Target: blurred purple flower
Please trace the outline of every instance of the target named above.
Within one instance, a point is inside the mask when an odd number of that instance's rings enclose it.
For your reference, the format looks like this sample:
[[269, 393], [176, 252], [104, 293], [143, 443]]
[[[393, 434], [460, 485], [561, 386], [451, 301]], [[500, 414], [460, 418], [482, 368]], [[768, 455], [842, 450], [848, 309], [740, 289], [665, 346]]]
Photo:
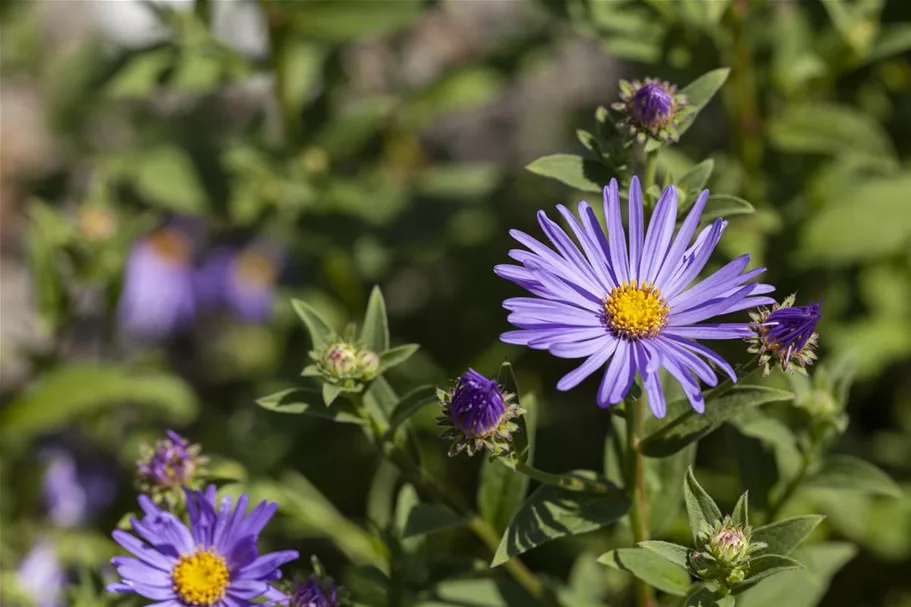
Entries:
[[282, 261], [282, 254], [276, 247], [265, 244], [255, 244], [242, 249], [222, 248], [215, 251], [197, 275], [197, 292], [201, 303], [208, 306], [224, 306], [244, 321], [253, 322], [262, 322], [270, 317], [275, 296], [275, 288]]
[[194, 274], [192, 263], [193, 246], [189, 232], [176, 226], [168, 226], [159, 229], [134, 245], [127, 259], [123, 288], [119, 305], [118, 315], [121, 325], [129, 334], [141, 337], [160, 339], [171, 335], [187, 325], [195, 315], [196, 305], [193, 283]]
[[205, 458], [200, 457], [200, 445], [195, 445], [172, 430], [166, 430], [167, 439], [156, 441], [154, 448], [143, 447], [143, 457], [137, 462], [138, 472], [141, 482], [146, 489], [150, 491], [154, 488], [181, 488], [185, 486], [191, 486], [201, 468], [206, 462]]
[[32, 600], [36, 607], [58, 607], [65, 604], [63, 592], [66, 581], [66, 574], [57, 558], [56, 551], [52, 543], [46, 539], [41, 539], [32, 548], [19, 565], [17, 576], [18, 585]]
[[100, 469], [87, 465], [80, 465], [70, 451], [60, 448], [47, 450], [45, 457], [48, 463], [42, 480], [42, 492], [51, 520], [60, 527], [71, 527], [81, 525], [94, 513], [108, 505], [115, 497], [116, 485], [112, 477]]
[[290, 597], [290, 607], [338, 607], [339, 604], [335, 587], [331, 584], [321, 584], [319, 580], [313, 577], [309, 577], [304, 583], [298, 583]]

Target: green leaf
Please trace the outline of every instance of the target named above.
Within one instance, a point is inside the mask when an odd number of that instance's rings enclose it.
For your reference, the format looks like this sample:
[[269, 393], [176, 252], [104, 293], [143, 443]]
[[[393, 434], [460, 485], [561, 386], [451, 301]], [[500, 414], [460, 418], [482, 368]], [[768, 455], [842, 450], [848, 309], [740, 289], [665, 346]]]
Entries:
[[598, 562], [619, 570], [628, 572], [652, 586], [667, 593], [678, 596], [687, 596], [691, 581], [689, 575], [685, 569], [648, 550], [637, 548], [622, 548], [606, 553], [598, 558]]
[[873, 47], [858, 66], [867, 64], [895, 55], [907, 52], [911, 47], [911, 23], [893, 23], [883, 25], [875, 42]]
[[831, 542], [804, 546], [795, 551], [794, 557], [806, 568], [782, 572], [773, 578], [762, 580], [735, 598], [737, 607], [767, 607], [771, 605], [780, 605], [790, 607], [815, 607], [826, 593], [832, 576], [856, 554], [858, 548], [848, 543]]
[[748, 524], [749, 520], [748, 507], [748, 493], [746, 492], [740, 496], [740, 497], [736, 503], [732, 515], [732, 519], [735, 524], [744, 525]]
[[418, 344], [407, 344], [384, 351], [380, 354], [379, 361], [379, 368], [378, 373], [382, 373], [403, 363], [409, 359], [420, 347]]
[[767, 543], [767, 547], [754, 553], [760, 556], [769, 554], [788, 555], [805, 540], [825, 517], [821, 515], [804, 515], [776, 522], [754, 529], [750, 540]]
[[902, 497], [902, 490], [894, 480], [887, 474], [874, 465], [856, 457], [844, 455], [835, 455], [825, 458], [821, 468], [805, 479], [804, 486], [857, 492], [898, 498]]
[[752, 214], [755, 213], [755, 209], [751, 203], [735, 196], [727, 195], [710, 195], [704, 210], [700, 221], [704, 223], [708, 223], [719, 217], [725, 218], [740, 215]]
[[604, 186], [608, 184], [611, 178], [608, 170], [596, 161], [575, 155], [565, 154], [556, 154], [537, 159], [525, 168], [530, 171], [539, 175], [555, 179], [576, 189], [587, 192], [602, 192]]
[[414, 389], [401, 398], [392, 411], [390, 418], [390, 426], [388, 431], [392, 433], [420, 410], [424, 407], [430, 404], [439, 402], [436, 395], [436, 386], [425, 385]]
[[122, 366], [81, 363], [59, 367], [44, 374], [6, 406], [0, 415], [1, 434], [7, 439], [24, 439], [36, 433], [43, 433], [67, 426], [79, 417], [110, 408], [129, 404], [142, 405], [178, 425], [186, 424], [196, 416], [198, 404], [193, 390], [182, 380], [174, 375], [141, 371]]
[[678, 133], [681, 137], [690, 127], [700, 112], [709, 102], [725, 82], [730, 72], [730, 68], [720, 68], [704, 74], [679, 91], [687, 97], [687, 107], [691, 109], [679, 122]]
[[658, 555], [671, 562], [684, 568], [688, 568], [688, 557], [690, 549], [684, 546], [664, 541], [650, 540], [639, 542], [637, 545], [642, 548]]
[[390, 339], [385, 302], [379, 286], [374, 286], [371, 292], [360, 335], [360, 339], [369, 349], [378, 354], [386, 353], [389, 348]]
[[424, 504], [417, 504], [409, 512], [402, 535], [403, 539], [421, 536], [443, 530], [462, 526], [467, 523], [466, 519], [457, 515], [447, 508], [438, 505]]
[[[503, 578], [472, 578], [468, 579], [452, 579], [440, 582], [432, 590], [432, 596], [413, 603], [414, 607], [524, 607], [536, 604], [537, 600], [533, 597], [523, 588], [512, 580]], [[386, 603], [371, 603], [372, 606]]]
[[161, 208], [184, 214], [199, 214], [207, 209], [207, 197], [197, 170], [188, 154], [178, 147], [168, 145], [145, 150], [129, 164], [128, 172], [132, 173], [135, 186], [139, 193]]
[[295, 311], [304, 323], [309, 333], [311, 340], [314, 349], [319, 349], [327, 345], [334, 332], [311, 306], [302, 300], [292, 299], [292, 305]]
[[804, 568], [801, 563], [788, 557], [774, 554], [767, 554], [760, 556], [751, 558], [749, 566], [747, 581], [752, 582], [769, 576], [784, 571]]
[[366, 39], [390, 33], [404, 27], [421, 14], [425, 3], [421, 0], [373, 0], [361, 3], [338, 2], [334, 0], [314, 0], [307, 2], [293, 2], [289, 14], [293, 20], [292, 27], [293, 36], [308, 39], [319, 40], [331, 43], [342, 43], [357, 39]]
[[646, 425], [646, 431], [652, 431], [640, 443], [641, 452], [650, 457], [667, 457], [718, 428], [725, 422], [735, 420], [751, 408], [774, 402], [780, 402], [793, 399], [793, 393], [757, 385], [737, 385], [716, 397], [707, 397], [705, 411], [702, 415], [692, 409], [685, 397], [668, 403], [669, 418], [675, 412], [683, 411], [659, 429], [653, 429], [661, 420], [651, 421]]
[[325, 406], [329, 408], [335, 400], [344, 390], [343, 388], [337, 385], [326, 382], [322, 387], [322, 396]]
[[698, 164], [681, 176], [677, 182], [677, 186], [685, 189], [688, 194], [688, 198], [694, 199], [691, 194], [700, 192], [703, 190], [711, 175], [714, 169], [714, 160], [708, 159]]
[[877, 120], [851, 107], [820, 103], [801, 105], [788, 104], [784, 112], [770, 121], [768, 128], [769, 137], [775, 147], [786, 152], [833, 154], [863, 154], [878, 158], [895, 158], [895, 152], [889, 137]]
[[701, 0], [702, 7], [704, 11], [707, 20], [712, 26], [716, 26], [720, 21], [731, 2], [731, 0]]
[[710, 526], [722, 519], [722, 514], [716, 503], [701, 486], [695, 478], [692, 468], [687, 470], [684, 482], [684, 496], [690, 530], [695, 542], [697, 534], [704, 524]]
[[344, 410], [339, 405], [329, 408], [324, 404], [322, 391], [314, 386], [306, 388], [291, 388], [257, 399], [257, 405], [274, 412], [292, 414], [301, 414], [319, 417], [337, 422], [364, 425], [365, 420], [351, 412]]
[[112, 97], [144, 97], [158, 88], [160, 79], [165, 71], [175, 63], [176, 55], [173, 48], [165, 47], [144, 51], [127, 59], [125, 64], [105, 85], [105, 92]]
[[[602, 495], [565, 490], [553, 485], [541, 485], [522, 506], [513, 518], [505, 532], [491, 564], [495, 567], [522, 553], [555, 539], [587, 533], [605, 527], [620, 518], [628, 511], [630, 504], [628, 498], [620, 491]], [[574, 473], [595, 480], [599, 477], [590, 471], [581, 470]]]
[[735, 599], [731, 594], [724, 597], [720, 597], [714, 592], [707, 588], [703, 587], [693, 594], [688, 597], [684, 607], [734, 607], [735, 603]]

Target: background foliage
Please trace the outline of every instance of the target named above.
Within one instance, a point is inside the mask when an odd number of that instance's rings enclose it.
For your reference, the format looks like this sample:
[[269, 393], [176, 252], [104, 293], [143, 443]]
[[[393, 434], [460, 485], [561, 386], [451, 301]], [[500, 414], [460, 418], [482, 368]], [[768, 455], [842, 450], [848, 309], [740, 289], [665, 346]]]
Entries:
[[[618, 78], [660, 77], [683, 85], [710, 70], [728, 66], [730, 77], [677, 145], [661, 151], [659, 171], [700, 181], [695, 162], [712, 159], [711, 192], [749, 200], [756, 212], [734, 217], [721, 245], [726, 255], [749, 251], [782, 296], [798, 290], [801, 300], [825, 298], [820, 351], [831, 381], [796, 385], [798, 401], [832, 390], [849, 360], [857, 374], [846, 401], [850, 424], [835, 450], [871, 460], [900, 481], [905, 498], [890, 501], [856, 486], [800, 490], [788, 511], [828, 515], [812, 537], [846, 543], [808, 544], [800, 549], [811, 572], [770, 587], [788, 589], [783, 597], [753, 597], [742, 604], [911, 606], [911, 518], [911, 98], [911, 7], [896, 0], [801, 2], [745, 0], [537, 1], [317, 0], [195, 3], [2, 2], [2, 355], [0, 552], [5, 602], [29, 600], [14, 589], [16, 568], [37, 538], [50, 535], [73, 575], [70, 603], [92, 605], [113, 601], [100, 592], [101, 564], [117, 551], [108, 533], [136, 501], [131, 479], [139, 446], [172, 427], [202, 444], [214, 474], [281, 503], [280, 517], [267, 538], [270, 545], [313, 553], [366, 604], [373, 604], [389, 556], [374, 531], [392, 521], [410, 558], [405, 579], [421, 605], [524, 605], [499, 578], [448, 579], [454, 554], [462, 568], [483, 570], [487, 557], [455, 523], [429, 536], [413, 525], [445, 526], [438, 512], [413, 510], [420, 497], [377, 460], [357, 426], [314, 417], [270, 414], [255, 399], [295, 385], [311, 345], [289, 301], [303, 299], [337, 328], [362, 316], [373, 284], [383, 285], [393, 344], [421, 343], [419, 353], [387, 375], [392, 385], [439, 384], [472, 366], [491, 376], [509, 358], [525, 392], [534, 392], [535, 462], [545, 470], [601, 469], [611, 417], [594, 406], [594, 381], [568, 394], [552, 388], [572, 364], [498, 342], [507, 322], [499, 303], [516, 291], [491, 271], [507, 257], [509, 228], [533, 230], [535, 210], [582, 197], [531, 163], [545, 154], [586, 154], [573, 131], [594, 129], [594, 109], [616, 101]], [[259, 324], [211, 313], [171, 339], [151, 343], [126, 337], [115, 315], [129, 245], [172, 215], [197, 218], [199, 250], [266, 239], [283, 250], [283, 269], [271, 319]], [[743, 419], [708, 436], [694, 455], [700, 480], [726, 512], [746, 488], [752, 504], [777, 484], [788, 450], [755, 420]], [[594, 560], [617, 545], [622, 528], [556, 540], [521, 557], [534, 570], [564, 583], [572, 605], [623, 604], [628, 577]], [[81, 526], [57, 529], [46, 518], [39, 487], [48, 449], [62, 446], [116, 482], [116, 497]], [[473, 500], [480, 475], [498, 475], [476, 459], [447, 459], [429, 406], [415, 417], [416, 443], [425, 467]], [[683, 512], [654, 512], [653, 530], [685, 543], [688, 533]], [[481, 493], [480, 513], [502, 530], [516, 506]], [[111, 229], [92, 229], [96, 210], [111, 222]], [[731, 359], [746, 360], [735, 342], [723, 351]], [[568, 184], [576, 190], [591, 190], [584, 175]], [[780, 376], [769, 387], [789, 388]]]

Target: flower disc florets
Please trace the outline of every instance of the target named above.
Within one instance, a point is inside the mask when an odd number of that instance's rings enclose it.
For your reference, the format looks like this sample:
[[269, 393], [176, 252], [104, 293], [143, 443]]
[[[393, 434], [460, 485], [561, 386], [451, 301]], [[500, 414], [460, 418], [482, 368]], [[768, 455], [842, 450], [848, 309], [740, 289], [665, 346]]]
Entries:
[[678, 120], [682, 115], [686, 105], [685, 96], [677, 92], [676, 86], [656, 79], [647, 79], [643, 82], [636, 80], [629, 82], [621, 80], [620, 85], [621, 91], [620, 102], [613, 104], [612, 108], [623, 113], [617, 124], [619, 130], [628, 132], [641, 143], [649, 137], [667, 142], [677, 140], [677, 130]]
[[751, 344], [747, 351], [759, 354], [759, 362], [765, 376], [770, 373], [773, 359], [779, 363], [782, 371], [807, 375], [806, 367], [812, 365], [816, 358], [815, 350], [818, 338], [815, 328], [821, 316], [821, 302], [812, 302], [806, 306], [794, 306], [795, 297], [793, 293], [779, 305], [774, 305], [771, 309], [763, 308], [750, 313], [752, 321], [750, 327], [752, 334], [747, 340]]
[[690, 554], [690, 563], [694, 572], [703, 579], [719, 581], [729, 586], [744, 580], [748, 572], [751, 554], [767, 546], [764, 542], [751, 542], [751, 527], [746, 524], [737, 524], [727, 515], [723, 520], [716, 521], [713, 525], [705, 524], [697, 534], [696, 540], [697, 550]]
[[200, 455], [201, 451], [200, 445], [191, 443], [172, 430], [167, 430], [165, 439], [157, 441], [153, 447], [144, 444], [141, 448], [141, 457], [137, 463], [137, 485], [142, 492], [150, 495], [158, 503], [164, 502], [172, 506], [182, 501], [184, 494], [184, 487], [192, 489], [201, 484], [208, 459]]
[[379, 358], [376, 353], [350, 339], [344, 338], [337, 338], [329, 343], [320, 350], [311, 352], [310, 356], [315, 362], [316, 371], [326, 382], [350, 389], [355, 388], [364, 383], [373, 379], [379, 371]]
[[448, 391], [438, 388], [437, 392], [444, 414], [436, 421], [439, 425], [451, 427], [441, 436], [455, 440], [448, 453], [451, 457], [465, 450], [471, 456], [485, 448], [493, 455], [502, 455], [510, 450], [512, 433], [518, 430], [518, 425], [512, 420], [525, 413], [513, 400], [515, 395], [503, 392], [496, 380], [489, 379], [472, 369], [470, 369], [457, 380], [455, 387]]

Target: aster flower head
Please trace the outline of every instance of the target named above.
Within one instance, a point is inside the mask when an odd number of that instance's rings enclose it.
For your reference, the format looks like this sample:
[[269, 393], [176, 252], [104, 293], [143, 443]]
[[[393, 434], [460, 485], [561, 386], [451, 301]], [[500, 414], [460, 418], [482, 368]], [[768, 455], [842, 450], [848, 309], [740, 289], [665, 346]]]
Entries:
[[816, 325], [821, 317], [821, 300], [805, 306], [794, 306], [796, 295], [792, 294], [780, 304], [773, 304], [772, 309], [764, 308], [750, 314], [753, 321], [750, 326], [753, 333], [746, 340], [750, 342], [749, 352], [759, 354], [759, 361], [765, 376], [770, 373], [773, 361], [779, 364], [782, 371], [807, 375], [806, 367], [812, 365], [816, 358], [815, 350], [818, 340], [818, 335], [815, 331]]
[[326, 574], [318, 558], [314, 556], [310, 558], [313, 564], [313, 573], [303, 581], [297, 580], [288, 597], [288, 607], [342, 607], [350, 604], [350, 600], [347, 592], [344, 587], [336, 586], [333, 579]]
[[197, 275], [197, 291], [201, 302], [210, 306], [224, 306], [239, 318], [247, 322], [263, 322], [270, 317], [276, 294], [276, 284], [281, 267], [283, 255], [277, 247], [268, 243], [257, 243], [242, 249], [223, 248], [214, 251]]
[[620, 80], [621, 101], [612, 105], [613, 109], [620, 111], [622, 115], [617, 124], [619, 130], [628, 132], [641, 143], [649, 137], [664, 141], [677, 141], [677, 121], [681, 117], [686, 106], [686, 97], [679, 93], [675, 85], [655, 79], [647, 79], [643, 82], [636, 80], [630, 82]]
[[142, 519], [131, 520], [136, 536], [119, 529], [113, 532], [113, 539], [134, 556], [117, 556], [111, 561], [122, 581], [107, 585], [107, 591], [115, 593], [135, 593], [164, 607], [251, 607], [260, 597], [283, 603], [288, 598], [270, 584], [281, 578], [280, 566], [297, 558], [297, 551], [282, 551], [260, 555], [257, 547], [258, 537], [277, 509], [276, 504], [264, 501], [247, 514], [248, 496], [242, 493], [234, 506], [230, 497], [225, 497], [217, 505], [215, 485], [210, 485], [204, 492], [188, 490], [186, 497], [189, 525], [170, 512], [160, 509], [148, 496], [140, 495], [139, 503], [144, 515]]
[[185, 487], [194, 488], [205, 473], [206, 458], [200, 455], [201, 447], [197, 444], [193, 444], [172, 430], [167, 430], [165, 438], [156, 442], [153, 448], [143, 444], [141, 457], [137, 463], [137, 484], [140, 490], [152, 496], [156, 502], [165, 503], [172, 507], [183, 500]]
[[696, 535], [696, 550], [691, 553], [689, 559], [693, 572], [701, 578], [709, 580], [715, 579], [727, 585], [737, 584], [745, 579], [749, 571], [749, 564], [752, 554], [768, 546], [763, 542], [755, 542], [751, 540], [752, 528], [747, 523], [735, 523], [729, 515], [711, 524], [705, 523]]
[[511, 312], [508, 319], [517, 329], [501, 335], [503, 342], [546, 350], [560, 358], [584, 358], [584, 362], [557, 382], [558, 390], [570, 390], [601, 368], [606, 366], [597, 396], [599, 406], [606, 407], [620, 402], [628, 394], [637, 371], [655, 417], [663, 418], [667, 410], [658, 373], [662, 366], [681, 385], [695, 411], [702, 412], [705, 406], [699, 380], [713, 387], [719, 381], [710, 363], [736, 381], [734, 370], [722, 357], [696, 340], [740, 339], [750, 335], [748, 324], [711, 322], [714, 317], [774, 302], [763, 295], [774, 290], [771, 286], [750, 281], [764, 271], [762, 267], [745, 272], [750, 255], [742, 255], [703, 280], [694, 282], [718, 243], [727, 222], [719, 218], [695, 235], [709, 192], [701, 193], [674, 237], [677, 211], [677, 188], [669, 185], [659, 198], [646, 230], [639, 179], [633, 177], [629, 192], [629, 246], [621, 218], [620, 199], [616, 179], [604, 191], [606, 234], [587, 201], [578, 204], [578, 217], [561, 204], [557, 207], [577, 241], [539, 210], [538, 221], [553, 248], [516, 229], [509, 233], [529, 250], [512, 250], [509, 254], [519, 265], [498, 265], [494, 272], [528, 290], [533, 297], [510, 298], [502, 305]]
[[129, 335], [149, 339], [160, 339], [171, 336], [187, 326], [195, 316], [197, 305], [194, 290], [194, 271], [192, 265], [193, 247], [189, 232], [175, 225], [160, 228], [134, 245], [127, 258], [123, 287], [118, 307], [118, 319], [121, 326]]
[[365, 383], [375, 378], [379, 371], [380, 360], [378, 354], [355, 340], [353, 328], [349, 328], [345, 335], [336, 337], [321, 348], [310, 352], [310, 357], [316, 363], [304, 369], [304, 374], [320, 376], [324, 381], [353, 391]]
[[438, 389], [437, 394], [443, 410], [436, 423], [450, 428], [441, 436], [454, 441], [448, 455], [453, 456], [464, 450], [471, 456], [485, 448], [493, 456], [507, 453], [511, 447], [512, 433], [520, 429], [514, 419], [525, 413], [514, 401], [516, 395], [504, 392], [496, 380], [487, 378], [470, 367], [456, 382], [454, 388], [447, 390]]

